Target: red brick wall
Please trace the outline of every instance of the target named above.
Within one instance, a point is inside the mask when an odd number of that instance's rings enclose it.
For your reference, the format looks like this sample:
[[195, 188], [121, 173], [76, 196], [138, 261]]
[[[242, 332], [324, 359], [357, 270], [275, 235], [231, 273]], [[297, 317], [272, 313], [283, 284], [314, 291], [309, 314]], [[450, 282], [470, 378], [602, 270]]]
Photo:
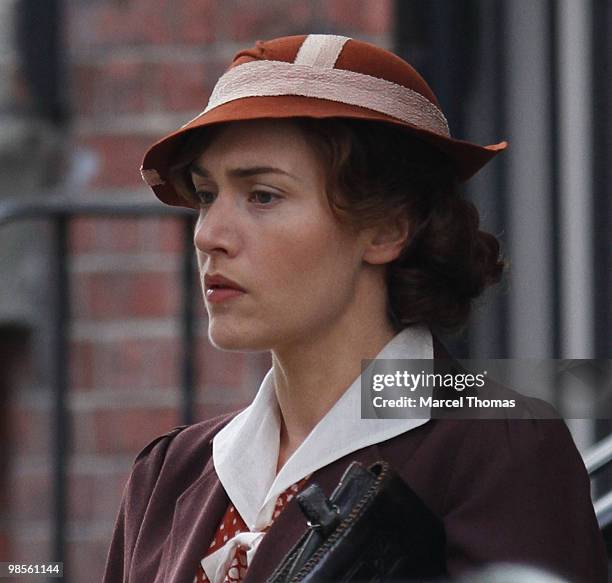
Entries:
[[[122, 489], [134, 456], [151, 438], [179, 424], [179, 358], [177, 313], [180, 297], [181, 226], [175, 218], [141, 219], [77, 219], [71, 227], [73, 306], [70, 377], [73, 442], [70, 466], [69, 557], [72, 582], [99, 581]], [[72, 102], [75, 114], [72, 137], [75, 151], [86, 155], [92, 168], [81, 195], [97, 198], [147, 193], [138, 173], [143, 152], [150, 143], [193, 117], [204, 108], [210, 88], [238, 49], [251, 45], [257, 39], [310, 32], [335, 32], [389, 46], [391, 0], [250, 1], [176, 0], [68, 0], [67, 7]], [[21, 437], [15, 451], [22, 464], [13, 473], [13, 522], [18, 525], [13, 543], [17, 557], [46, 558], [49, 543], [48, 408], [20, 406], [14, 413]], [[197, 419], [202, 419], [249, 401], [268, 363], [268, 356], [219, 353], [206, 344], [205, 314], [199, 307]]]

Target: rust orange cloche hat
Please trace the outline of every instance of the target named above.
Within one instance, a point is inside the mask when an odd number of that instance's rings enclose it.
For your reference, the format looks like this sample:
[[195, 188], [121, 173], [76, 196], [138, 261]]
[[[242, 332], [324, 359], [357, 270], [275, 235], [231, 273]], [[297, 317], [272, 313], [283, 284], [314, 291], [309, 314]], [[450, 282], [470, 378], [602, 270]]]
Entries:
[[255, 47], [238, 52], [228, 69], [219, 79], [203, 112], [183, 126], [154, 144], [145, 154], [141, 175], [160, 200], [170, 205], [189, 206], [176, 192], [167, 177], [175, 154], [184, 136], [193, 129], [224, 122], [265, 118], [288, 118], [297, 117], [330, 118], [334, 117], [375, 120], [395, 125], [435, 146], [453, 160], [459, 180], [466, 180], [507, 146], [506, 142], [483, 146], [452, 138], [444, 115], [432, 90], [412, 66], [393, 53], [368, 43], [338, 35], [312, 34], [284, 37], [268, 41], [258, 41]]

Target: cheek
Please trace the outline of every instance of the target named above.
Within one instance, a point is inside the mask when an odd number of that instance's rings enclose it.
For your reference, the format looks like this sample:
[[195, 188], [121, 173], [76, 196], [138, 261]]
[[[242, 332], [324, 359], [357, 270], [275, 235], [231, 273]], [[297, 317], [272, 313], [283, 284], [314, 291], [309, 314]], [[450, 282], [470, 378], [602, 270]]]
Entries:
[[341, 232], [337, 225], [303, 224], [298, 228], [288, 229], [280, 234], [272, 248], [268, 248], [269, 267], [275, 274], [274, 278], [284, 289], [297, 287], [305, 291], [320, 289], [329, 294], [329, 286], [336, 288], [356, 271], [358, 252], [355, 240]]

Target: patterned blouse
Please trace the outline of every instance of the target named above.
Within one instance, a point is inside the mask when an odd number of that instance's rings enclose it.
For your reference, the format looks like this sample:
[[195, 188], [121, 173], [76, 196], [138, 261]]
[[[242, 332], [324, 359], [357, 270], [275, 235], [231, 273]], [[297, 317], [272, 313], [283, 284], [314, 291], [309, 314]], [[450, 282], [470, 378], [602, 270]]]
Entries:
[[[209, 547], [206, 552], [206, 556], [216, 551], [233, 538], [236, 534], [250, 531], [233, 504], [230, 504], [223, 517]], [[230, 563], [222, 583], [239, 583], [244, 579], [247, 569], [247, 548], [238, 546]], [[267, 532], [283, 509], [304, 486], [309, 476], [307, 476], [281, 493], [277, 499], [271, 522], [262, 531]], [[218, 583], [210, 581], [200, 563], [193, 583]]]

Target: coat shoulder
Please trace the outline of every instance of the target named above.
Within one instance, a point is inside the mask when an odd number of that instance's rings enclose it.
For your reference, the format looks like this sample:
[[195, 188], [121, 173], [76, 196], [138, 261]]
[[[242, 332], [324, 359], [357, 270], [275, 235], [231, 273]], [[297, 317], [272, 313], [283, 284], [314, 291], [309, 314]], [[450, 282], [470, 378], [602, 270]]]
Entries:
[[180, 451], [183, 458], [189, 458], [195, 455], [200, 455], [204, 451], [208, 449], [215, 435], [241, 411], [235, 410], [194, 424], [177, 426], [164, 433], [153, 438], [137, 455], [134, 463], [137, 464], [166, 457]]
[[185, 425], [182, 425], [173, 428], [165, 433], [157, 436], [150, 441], [137, 455], [135, 459], [135, 463], [148, 457], [155, 447], [166, 449], [168, 444], [183, 430], [189, 426]]

